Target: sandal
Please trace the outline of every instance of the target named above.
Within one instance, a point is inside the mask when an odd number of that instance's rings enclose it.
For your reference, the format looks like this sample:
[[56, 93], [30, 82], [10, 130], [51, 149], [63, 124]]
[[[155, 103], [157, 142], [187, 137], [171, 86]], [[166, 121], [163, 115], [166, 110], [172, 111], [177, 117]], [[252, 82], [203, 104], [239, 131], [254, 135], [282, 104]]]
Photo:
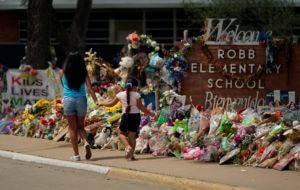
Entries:
[[129, 157], [132, 149], [129, 145], [129, 147], [125, 148], [126, 156], [125, 156], [127, 160]]
[[86, 152], [85, 157], [88, 161], [92, 156], [91, 148], [89, 144], [87, 144], [84, 146], [85, 150], [85, 154]]
[[138, 161], [138, 159], [137, 159], [133, 156], [130, 158], [128, 158], [128, 161]]

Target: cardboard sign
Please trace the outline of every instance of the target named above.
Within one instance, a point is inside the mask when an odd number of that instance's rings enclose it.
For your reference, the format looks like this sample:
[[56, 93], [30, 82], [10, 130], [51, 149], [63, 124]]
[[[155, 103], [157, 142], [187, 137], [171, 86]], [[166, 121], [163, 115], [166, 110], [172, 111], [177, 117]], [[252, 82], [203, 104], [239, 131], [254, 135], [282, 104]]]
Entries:
[[59, 74], [52, 72], [48, 70], [38, 70], [37, 76], [31, 77], [19, 70], [8, 70], [6, 77], [7, 79], [7, 97], [11, 105], [14, 109], [14, 111], [22, 110], [27, 104], [31, 105], [35, 104], [38, 100], [43, 99], [50, 100], [62, 95], [62, 85], [59, 79]]

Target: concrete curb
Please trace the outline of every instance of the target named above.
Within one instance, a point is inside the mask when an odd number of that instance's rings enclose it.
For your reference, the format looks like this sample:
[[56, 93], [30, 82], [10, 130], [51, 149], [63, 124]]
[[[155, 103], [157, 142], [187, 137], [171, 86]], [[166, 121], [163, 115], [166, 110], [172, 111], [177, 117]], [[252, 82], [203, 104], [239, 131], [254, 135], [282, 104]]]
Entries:
[[241, 187], [218, 184], [200, 181], [189, 179], [164, 175], [145, 172], [116, 168], [111, 168], [107, 176], [118, 177], [124, 178], [131, 179], [141, 180], [149, 182], [165, 184], [176, 186], [187, 190], [250, 190], [252, 189]]
[[108, 167], [93, 165], [89, 164], [79, 163], [69, 161], [65, 161], [47, 158], [40, 157], [11, 152], [5, 151], [1, 151], [0, 149], [0, 157], [8, 158], [10, 159], [23, 161], [36, 163], [41, 164], [49, 165], [54, 166], [70, 168], [88, 171], [106, 175], [109, 172], [110, 168]]
[[155, 183], [166, 184], [171, 185], [182, 188], [188, 190], [232, 190], [250, 190], [252, 189], [241, 187], [237, 187], [226, 185], [212, 183], [183, 178], [164, 175], [125, 169], [109, 167], [102, 166], [90, 164], [78, 163], [69, 161], [65, 161], [41, 157], [37, 156], [27, 155], [24, 154], [0, 150], [0, 157], [16, 160], [54, 166], [70, 168], [94, 172], [105, 175], [109, 177], [118, 177], [137, 180], [150, 182]]

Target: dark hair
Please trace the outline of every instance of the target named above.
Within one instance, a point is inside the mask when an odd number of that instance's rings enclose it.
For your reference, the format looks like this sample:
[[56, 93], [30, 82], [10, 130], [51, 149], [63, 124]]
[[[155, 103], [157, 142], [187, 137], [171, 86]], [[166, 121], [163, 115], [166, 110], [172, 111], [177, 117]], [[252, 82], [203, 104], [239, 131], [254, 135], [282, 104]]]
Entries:
[[66, 79], [68, 83], [69, 88], [73, 90], [79, 91], [81, 86], [85, 81], [86, 80], [87, 72], [86, 66], [83, 58], [77, 52], [75, 53], [70, 53], [66, 59], [64, 65], [64, 72]]
[[127, 104], [126, 113], [129, 113], [131, 108], [130, 103], [130, 93], [133, 87], [138, 87], [138, 82], [135, 78], [131, 78], [127, 80], [126, 87], [127, 100]]

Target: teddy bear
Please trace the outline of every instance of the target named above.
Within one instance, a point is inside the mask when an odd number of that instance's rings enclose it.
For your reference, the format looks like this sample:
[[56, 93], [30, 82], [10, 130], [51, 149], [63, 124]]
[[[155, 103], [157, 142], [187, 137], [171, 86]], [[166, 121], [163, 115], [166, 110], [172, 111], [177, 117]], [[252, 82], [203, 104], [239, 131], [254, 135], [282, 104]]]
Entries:
[[132, 67], [134, 65], [134, 61], [132, 57], [127, 56], [122, 58], [121, 57], [120, 67], [114, 70], [116, 74], [118, 74], [121, 79], [125, 81], [126, 81], [129, 75], [129, 71]]
[[140, 131], [139, 137], [137, 138], [136, 143], [135, 153], [138, 154], [138, 153], [143, 154], [141, 153], [146, 153], [147, 151], [148, 146], [151, 132], [151, 128], [147, 125], [143, 127]]

